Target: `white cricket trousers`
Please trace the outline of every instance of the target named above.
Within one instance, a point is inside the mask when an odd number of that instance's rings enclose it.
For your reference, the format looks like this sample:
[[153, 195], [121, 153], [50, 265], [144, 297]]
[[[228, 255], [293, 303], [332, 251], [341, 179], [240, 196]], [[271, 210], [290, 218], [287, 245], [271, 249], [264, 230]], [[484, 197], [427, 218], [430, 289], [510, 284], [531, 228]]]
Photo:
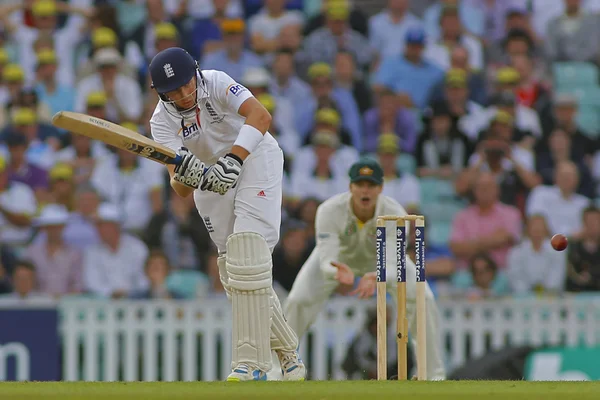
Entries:
[[[315, 249], [301, 269], [284, 304], [284, 312], [291, 327], [301, 339], [313, 323], [329, 298], [339, 284], [336, 280], [326, 278], [322, 272], [320, 266], [318, 251]], [[427, 331], [426, 339], [427, 353], [427, 374], [428, 380], [436, 380], [445, 379], [445, 369], [441, 355], [441, 342], [437, 325], [439, 314], [432, 291], [427, 283], [426, 297]], [[407, 315], [410, 333], [416, 332], [416, 268], [413, 262], [407, 258], [406, 268], [407, 284]], [[387, 267], [387, 290], [394, 300], [393, 307], [397, 306], [397, 294], [396, 269]], [[416, 337], [413, 333], [411, 337], [413, 346], [416, 350]]]

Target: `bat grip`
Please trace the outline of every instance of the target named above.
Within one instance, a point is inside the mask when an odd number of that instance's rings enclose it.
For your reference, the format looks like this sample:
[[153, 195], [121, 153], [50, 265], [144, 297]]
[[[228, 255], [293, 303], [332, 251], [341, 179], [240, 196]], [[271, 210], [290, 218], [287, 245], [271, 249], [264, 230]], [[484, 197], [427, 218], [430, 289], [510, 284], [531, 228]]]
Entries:
[[177, 165], [182, 164], [180, 163], [184, 160], [183, 159], [180, 155], [176, 155], [172, 163], [172, 164]]

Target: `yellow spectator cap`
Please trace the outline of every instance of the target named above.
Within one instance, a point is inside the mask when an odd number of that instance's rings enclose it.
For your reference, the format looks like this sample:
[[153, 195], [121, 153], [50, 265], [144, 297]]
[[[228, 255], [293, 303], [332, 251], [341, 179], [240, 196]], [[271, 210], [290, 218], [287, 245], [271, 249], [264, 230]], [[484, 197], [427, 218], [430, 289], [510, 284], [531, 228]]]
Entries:
[[155, 28], [155, 36], [156, 40], [160, 40], [164, 39], [169, 40], [175, 40], [178, 36], [178, 32], [176, 28], [173, 24], [164, 22], [156, 25]]
[[139, 128], [137, 124], [133, 122], [127, 121], [122, 123], [121, 122], [121, 126], [132, 131], [137, 132], [138, 132]]
[[513, 125], [513, 118], [510, 113], [500, 110], [498, 111], [497, 111], [492, 121], [511, 126]]
[[42, 17], [53, 16], [57, 14], [57, 6], [54, 0], [38, 0], [33, 3], [32, 8], [32, 14], [37, 17]]
[[2, 79], [6, 82], [20, 82], [24, 80], [25, 75], [23, 70], [20, 65], [16, 64], [9, 64], [4, 67], [2, 74]]
[[378, 138], [377, 150], [379, 153], [396, 154], [400, 149], [400, 145], [398, 136], [394, 133], [382, 133]]
[[99, 92], [93, 92], [89, 94], [88, 95], [86, 99], [86, 103], [88, 107], [101, 107], [105, 105], [107, 101], [107, 98], [105, 93], [101, 91], [97, 91]]
[[332, 69], [330, 65], [326, 63], [322, 62], [318, 62], [311, 65], [308, 70], [308, 75], [310, 79], [312, 79], [322, 77], [331, 77], [332, 73]]
[[107, 47], [115, 47], [117, 44], [117, 36], [115, 32], [111, 29], [106, 27], [101, 27], [94, 30], [92, 34], [92, 43], [94, 48]]
[[26, 107], [16, 109], [12, 115], [11, 121], [13, 125], [18, 126], [23, 126], [35, 124], [37, 117], [35, 112], [31, 109]]
[[316, 122], [320, 124], [326, 124], [338, 127], [340, 123], [340, 117], [339, 113], [335, 110], [330, 108], [324, 108], [317, 111], [316, 116]]
[[262, 105], [266, 108], [268, 112], [272, 114], [274, 112], [276, 105], [275, 99], [272, 95], [265, 93], [258, 95], [257, 98]]
[[2, 48], [0, 48], [0, 65], [6, 65], [10, 60], [10, 58], [6, 49]]
[[50, 180], [60, 180], [58, 179], [70, 180], [73, 178], [74, 174], [73, 168], [69, 164], [63, 163], [56, 163], [51, 169], [49, 173]]
[[43, 49], [36, 54], [37, 62], [38, 65], [55, 64], [56, 64], [56, 55], [54, 51], [50, 49]]
[[3, 172], [5, 170], [6, 166], [6, 161], [4, 157], [0, 156], [0, 172]]
[[326, 9], [326, 13], [327, 17], [336, 20], [345, 20], [349, 18], [350, 12], [350, 6], [346, 0], [332, 0], [327, 2]]
[[445, 79], [446, 86], [451, 87], [466, 87], [467, 83], [467, 74], [465, 70], [457, 68], [454, 68], [447, 71]]
[[509, 67], [503, 67], [499, 68], [496, 74], [496, 82], [503, 84], [515, 84], [519, 82], [520, 76], [519, 72], [515, 68]]
[[322, 145], [334, 148], [337, 148], [339, 145], [339, 139], [336, 134], [332, 132], [322, 131], [317, 131], [311, 135], [311, 143], [314, 145]]
[[245, 29], [245, 22], [241, 19], [225, 19], [221, 24], [221, 28], [224, 33], [243, 33]]

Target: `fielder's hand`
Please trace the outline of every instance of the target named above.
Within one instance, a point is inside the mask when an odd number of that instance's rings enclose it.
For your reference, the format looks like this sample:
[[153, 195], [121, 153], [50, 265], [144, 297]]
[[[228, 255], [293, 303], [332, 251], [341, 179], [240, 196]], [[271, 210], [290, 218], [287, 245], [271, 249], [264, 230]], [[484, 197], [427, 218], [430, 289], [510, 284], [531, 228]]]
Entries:
[[186, 186], [196, 189], [199, 187], [203, 180], [203, 176], [205, 169], [205, 164], [201, 161], [186, 148], [182, 147], [178, 152], [178, 155], [182, 157], [182, 162], [175, 167], [173, 179]]
[[356, 289], [349, 293], [349, 295], [356, 295], [360, 298], [363, 299], [372, 297], [374, 295], [376, 287], [376, 272], [372, 272], [364, 275], [360, 280]]
[[220, 158], [217, 163], [209, 167], [205, 174], [200, 188], [204, 191], [212, 191], [224, 195], [230, 188], [234, 186], [238, 179], [240, 174], [243, 162], [240, 158], [230, 153], [225, 156]]
[[336, 274], [335, 275], [335, 279], [344, 285], [348, 285], [352, 286], [354, 283], [354, 273], [345, 263], [335, 262], [331, 262], [331, 265], [337, 268]]

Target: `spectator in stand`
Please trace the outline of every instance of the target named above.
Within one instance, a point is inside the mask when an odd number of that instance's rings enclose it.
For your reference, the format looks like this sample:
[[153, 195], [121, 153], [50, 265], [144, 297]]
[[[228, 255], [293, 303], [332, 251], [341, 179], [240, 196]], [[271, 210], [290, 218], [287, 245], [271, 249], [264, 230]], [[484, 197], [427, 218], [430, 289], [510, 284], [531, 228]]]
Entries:
[[571, 241], [568, 247], [568, 260], [566, 290], [569, 292], [576, 292], [591, 291], [596, 292], [600, 290], [600, 210], [596, 207], [590, 206], [584, 210], [581, 216], [582, 220], [583, 230], [580, 238]]
[[42, 202], [46, 200], [49, 188], [48, 171], [33, 164], [28, 160], [26, 155], [28, 147], [28, 143], [26, 137], [16, 132], [11, 132], [4, 139], [9, 155], [7, 168], [9, 175], [9, 182], [19, 182], [27, 185], [35, 194], [38, 202]]
[[167, 287], [167, 278], [171, 270], [171, 266], [167, 257], [161, 250], [153, 250], [149, 254], [144, 267], [144, 271], [147, 277], [149, 284], [148, 288], [130, 293], [129, 297], [133, 299], [183, 299], [183, 296]]
[[505, 272], [500, 269], [492, 257], [484, 253], [480, 253], [472, 257], [470, 261], [468, 270], [459, 271], [453, 275], [452, 282], [460, 297], [465, 297], [470, 300], [478, 300], [497, 297], [504, 296], [509, 294], [509, 287]]
[[372, 80], [376, 93], [385, 87], [391, 88], [401, 96], [402, 103], [405, 107], [422, 109], [426, 107], [433, 88], [443, 77], [443, 70], [423, 58], [423, 53], [425, 46], [425, 33], [423, 29], [414, 27], [407, 30], [405, 38], [405, 50], [402, 56], [392, 56], [383, 58]]
[[[484, 106], [488, 104], [487, 91], [485, 79], [483, 72], [475, 70], [469, 67], [468, 51], [463, 45], [455, 45], [450, 52], [450, 56], [449, 69], [446, 76], [452, 71], [461, 70], [465, 71], [468, 91], [468, 99], [472, 102]], [[430, 103], [443, 99], [446, 79], [439, 81], [437, 85], [432, 89]]]
[[548, 23], [545, 42], [547, 59], [552, 62], [563, 61], [597, 62], [600, 55], [600, 47], [598, 41], [590, 39], [600, 37], [600, 29], [597, 19], [597, 15], [585, 12], [581, 6], [581, 0], [565, 0], [565, 13], [555, 18]]
[[[0, 110], [4, 110], [5, 107], [10, 100], [10, 95], [6, 83], [3, 78], [4, 76], [4, 69], [6, 65], [9, 65], [10, 59], [8, 52], [5, 48], [0, 47], [0, 79], [0, 96]], [[0, 121], [0, 128], [3, 124], [3, 121]], [[0, 38], [2, 35], [0, 31]]]
[[246, 72], [251, 68], [258, 68], [263, 66], [263, 62], [261, 58], [253, 52], [244, 48], [244, 40], [245, 24], [243, 20], [240, 19], [236, 20], [227, 20], [223, 21], [221, 27], [223, 34], [223, 47], [208, 54], [203, 57], [202, 68], [208, 70], [213, 69], [220, 70], [226, 73], [236, 81], [240, 81]]
[[147, 59], [159, 52], [171, 47], [181, 47], [181, 41], [179, 32], [174, 24], [167, 22], [160, 22], [154, 26], [154, 49], [150, 50], [146, 50], [145, 55]]
[[459, 261], [459, 268], [465, 268], [468, 261], [480, 253], [489, 254], [500, 270], [504, 270], [509, 249], [520, 239], [522, 228], [521, 214], [517, 208], [499, 202], [500, 189], [495, 177], [490, 172], [479, 172], [474, 179], [474, 203], [456, 215], [453, 223], [450, 240], [450, 248], [454, 255]]
[[506, 65], [510, 63], [510, 58], [519, 55], [529, 55], [537, 59], [540, 55], [541, 49], [537, 47], [533, 37], [526, 29], [520, 28], [515, 28], [510, 30], [509, 30], [505, 38], [493, 45], [488, 49], [487, 56], [488, 60], [487, 65], [491, 71]]
[[126, 297], [133, 292], [149, 288], [148, 280], [144, 273], [144, 265], [149, 253], [148, 249], [142, 241], [122, 231], [121, 226], [122, 217], [117, 207], [108, 203], [104, 203], [98, 208], [96, 224], [101, 241], [97, 244], [89, 247], [84, 251], [83, 273], [84, 281], [84, 288], [87, 292], [100, 297], [117, 299]]
[[302, 13], [296, 10], [286, 10], [285, 7], [286, 0], [266, 0], [262, 9], [256, 14], [250, 18], [248, 22], [249, 26], [250, 40], [252, 49], [259, 54], [266, 54], [275, 52], [279, 46], [279, 42], [278, 38], [284, 28], [292, 27], [300, 32], [304, 23], [304, 17]]
[[333, 66], [335, 60], [336, 54], [341, 51], [350, 52], [356, 61], [358, 69], [367, 70], [373, 62], [374, 52], [370, 46], [366, 37], [355, 31], [351, 27], [348, 22], [350, 14], [350, 10], [349, 6], [345, 0], [336, 0], [327, 2], [326, 21], [325, 26], [316, 30], [306, 37], [304, 41], [304, 49], [312, 63], [323, 62]]
[[432, 40], [437, 40], [442, 36], [440, 23], [444, 10], [450, 8], [456, 8], [458, 17], [465, 28], [465, 31], [480, 38], [483, 34], [485, 25], [484, 14], [480, 8], [474, 6], [467, 1], [455, 0], [438, 0], [425, 11], [423, 18], [427, 34]]
[[232, 3], [228, 0], [213, 0], [212, 3], [213, 8], [212, 13], [206, 17], [195, 20], [190, 32], [190, 50], [191, 55], [200, 60], [206, 55], [214, 51], [221, 49], [223, 36], [222, 31], [222, 23], [229, 18], [227, 14], [227, 6]]
[[73, 86], [60, 83], [56, 80], [57, 70], [57, 61], [55, 52], [52, 50], [43, 50], [37, 53], [36, 70], [36, 84], [35, 88], [40, 101], [48, 105], [50, 114], [53, 115], [58, 112], [64, 110], [74, 110], [75, 92]]
[[564, 289], [566, 273], [566, 256], [564, 252], [559, 252], [553, 249], [550, 243], [550, 232], [544, 216], [534, 214], [527, 217], [525, 238], [517, 245], [510, 250], [507, 263], [507, 271], [509, 282], [513, 292], [518, 295], [523, 295], [535, 293], [560, 294]]
[[383, 170], [385, 183], [383, 186], [383, 194], [392, 198], [402, 205], [409, 214], [417, 214], [421, 199], [419, 181], [414, 175], [407, 171], [401, 171], [398, 167], [398, 158], [401, 148], [398, 137], [393, 133], [382, 133], [378, 139], [377, 152], [378, 160]]
[[563, 130], [558, 128], [553, 131], [548, 138], [547, 145], [541, 146], [536, 155], [536, 171], [541, 176], [543, 185], [552, 185], [554, 181], [556, 167], [562, 162], [568, 161], [576, 165], [579, 173], [579, 185], [576, 192], [589, 198], [594, 198], [596, 195], [596, 188], [597, 184], [584, 158], [578, 156], [577, 150], [573, 146], [573, 138]]
[[312, 95], [310, 85], [303, 80], [297, 75], [294, 60], [294, 54], [293, 50], [286, 48], [282, 48], [275, 52], [272, 68], [273, 74], [269, 86], [269, 92], [274, 96], [277, 103], [282, 99], [290, 104], [299, 105]]
[[516, 70], [519, 75], [519, 81], [515, 91], [519, 104], [532, 109], [536, 111], [540, 119], [541, 127], [545, 126], [544, 122], [552, 119], [552, 96], [549, 89], [546, 84], [539, 80], [534, 69], [534, 61], [530, 55], [516, 55], [511, 58], [511, 65]]
[[483, 31], [481, 38], [487, 46], [503, 39], [508, 31], [521, 22], [520, 18], [527, 20], [527, 11], [521, 0], [477, 0], [471, 3], [480, 9], [484, 15], [484, 22]]
[[294, 281], [302, 266], [311, 254], [313, 247], [309, 241], [307, 235], [306, 224], [302, 221], [294, 219], [289, 219], [283, 223], [282, 234], [280, 244], [274, 249], [273, 256], [273, 279], [278, 282], [288, 293], [291, 289]]
[[3, 108], [0, 113], [0, 127], [6, 126], [12, 116], [12, 109], [16, 103], [20, 93], [23, 89], [25, 76], [23, 70], [19, 64], [7, 64], [2, 71], [2, 82], [5, 88], [5, 101], [3, 105]]
[[417, 124], [416, 115], [410, 110], [403, 107], [398, 97], [394, 91], [385, 88], [380, 90], [377, 96], [377, 107], [369, 110], [364, 114], [365, 129], [364, 136], [364, 151], [369, 152], [376, 152], [379, 138], [382, 132], [387, 132], [395, 134], [400, 140], [400, 144], [402, 151], [408, 154], [414, 154], [417, 138]]
[[369, 17], [369, 39], [371, 47], [376, 51], [380, 57], [399, 56], [404, 53], [404, 42], [397, 40], [405, 36], [408, 29], [414, 26], [422, 26], [421, 20], [409, 11], [409, 0], [387, 0], [387, 7], [375, 15]]
[[43, 208], [39, 216], [35, 219], [34, 224], [44, 237], [29, 246], [24, 253], [24, 258], [32, 261], [36, 265], [37, 287], [40, 292], [56, 298], [64, 295], [81, 293], [82, 289], [82, 274], [83, 260], [82, 253], [78, 250], [65, 243], [63, 233], [70, 216], [68, 210], [60, 205], [51, 204]]
[[416, 156], [417, 172], [418, 177], [433, 177], [441, 179], [453, 180], [466, 166], [471, 153], [471, 146], [466, 136], [459, 130], [453, 126], [451, 112], [446, 102], [436, 102], [427, 112], [427, 118], [424, 131], [419, 136], [415, 152]]
[[100, 239], [96, 225], [96, 216], [101, 199], [99, 195], [91, 185], [87, 184], [78, 185], [75, 195], [75, 209], [71, 214], [64, 231], [64, 239], [67, 244], [82, 251], [88, 247], [100, 243]]
[[365, 81], [363, 73], [357, 70], [355, 61], [351, 53], [347, 52], [338, 52], [335, 63], [335, 86], [348, 91], [351, 92], [361, 114], [368, 110], [372, 106], [371, 91], [366, 82]]
[[537, 214], [545, 216], [551, 232], [561, 233], [565, 235], [577, 235], [581, 230], [581, 214], [591, 203], [589, 198], [576, 193], [577, 188], [579, 185], [579, 174], [576, 165], [569, 161], [561, 161], [555, 168], [553, 186], [539, 186], [532, 191], [529, 196], [526, 209], [527, 215], [535, 215]]
[[450, 55], [453, 48], [458, 45], [465, 47], [468, 51], [468, 65], [470, 69], [479, 70], [483, 70], [484, 65], [483, 52], [483, 48], [481, 42], [476, 38], [464, 32], [459, 16], [458, 8], [451, 6], [442, 8], [439, 23], [441, 30], [439, 38], [434, 40], [434, 36], [429, 36], [429, 42], [425, 48], [424, 57], [429, 61], [435, 64], [443, 70], [450, 68]]
[[[349, 13], [348, 22], [352, 30], [353, 30], [366, 37], [370, 37], [369, 30], [368, 16], [356, 5], [357, 1], [355, 0], [319, 0], [312, 2], [321, 6], [318, 14], [314, 15], [310, 12], [306, 12], [310, 18], [305, 25], [303, 35], [308, 36], [309, 35], [326, 24], [328, 9], [335, 3], [342, 3], [349, 8]], [[310, 1], [305, 1], [305, 6], [310, 7]]]
[[54, 204], [60, 205], [66, 208], [70, 212], [74, 212], [76, 204], [75, 200], [76, 185], [74, 179], [74, 173], [73, 169], [69, 164], [57, 163], [53, 167], [49, 172], [49, 181], [48, 202]]
[[[269, 133], [278, 141], [279, 145], [283, 151], [285, 159], [293, 159], [295, 155], [301, 146], [300, 137], [294, 129], [293, 126], [285, 125], [281, 124], [279, 120], [275, 120], [270, 124]], [[271, 115], [275, 115], [277, 108], [277, 104], [274, 97], [267, 93], [263, 93], [256, 97], [259, 101], [267, 110]]]
[[41, 293], [36, 290], [37, 282], [36, 266], [29, 261], [21, 260], [16, 263], [12, 276], [12, 284], [13, 290], [11, 293], [0, 296], [0, 300], [2, 300], [4, 304], [10, 303], [17, 304], [36, 304], [48, 302], [53, 299], [49, 296]]

